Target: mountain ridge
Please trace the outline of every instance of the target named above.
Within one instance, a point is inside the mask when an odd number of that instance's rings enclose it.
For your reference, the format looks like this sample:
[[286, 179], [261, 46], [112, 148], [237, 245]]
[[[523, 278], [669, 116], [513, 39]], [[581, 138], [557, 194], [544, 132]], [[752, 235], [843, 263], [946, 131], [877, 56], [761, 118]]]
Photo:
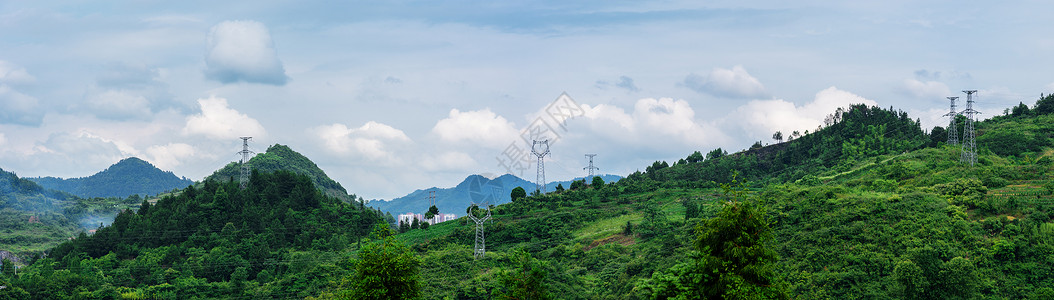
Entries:
[[123, 198], [135, 194], [142, 196], [155, 195], [190, 185], [194, 182], [184, 177], [179, 177], [170, 171], [164, 171], [149, 163], [136, 157], [130, 157], [121, 160], [101, 171], [86, 177], [64, 179], [55, 177], [32, 177], [27, 179], [33, 181], [45, 188], [69, 193], [83, 198], [100, 197], [116, 197]]
[[[406, 195], [389, 200], [372, 200], [366, 204], [378, 209], [396, 215], [409, 212], [422, 213], [428, 209], [428, 196], [429, 191], [435, 191], [437, 207], [441, 213], [454, 213], [460, 215], [462, 211], [472, 203], [479, 203], [486, 202], [497, 205], [511, 202], [510, 194], [513, 188], [520, 187], [529, 193], [535, 191], [535, 183], [510, 174], [505, 174], [491, 179], [479, 174], [471, 174], [453, 187], [445, 188], [434, 187], [423, 189], [418, 189]], [[562, 181], [550, 182], [546, 184], [547, 191], [553, 191], [561, 184], [565, 189], [570, 187], [571, 182], [584, 179], [580, 177], [570, 181]], [[621, 176], [609, 174], [599, 175], [607, 183], [615, 182], [621, 179]]]

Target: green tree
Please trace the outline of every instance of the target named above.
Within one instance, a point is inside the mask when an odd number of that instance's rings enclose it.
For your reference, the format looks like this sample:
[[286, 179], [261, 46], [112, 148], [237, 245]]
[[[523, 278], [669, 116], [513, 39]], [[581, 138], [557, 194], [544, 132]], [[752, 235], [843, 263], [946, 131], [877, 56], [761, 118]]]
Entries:
[[372, 235], [377, 236], [386, 236], [382, 240], [369, 242], [362, 247], [358, 254], [359, 258], [353, 262], [354, 268], [353, 274], [347, 276], [342, 279], [337, 291], [324, 293], [318, 298], [325, 299], [413, 299], [420, 296], [419, 269], [422, 261], [412, 253], [409, 248], [390, 235], [390, 231], [383, 232], [379, 229]]
[[438, 208], [434, 205], [432, 205], [425, 214], [425, 218], [428, 220], [430, 220], [439, 213], [439, 212]]
[[777, 131], [773, 134], [772, 138], [778, 143], [781, 143], [783, 139], [783, 134], [781, 131]]
[[566, 189], [562, 186], [562, 182], [561, 184], [557, 184], [559, 185], [555, 188], [557, 193], [562, 192]]
[[503, 288], [496, 293], [498, 299], [551, 299], [545, 279], [547, 273], [542, 263], [531, 257], [529, 253], [521, 249], [518, 249], [513, 252], [513, 262], [517, 266], [515, 269], [502, 272], [499, 276], [499, 281]]
[[[524, 188], [520, 187], [516, 187], [510, 192], [511, 201], [515, 202], [526, 197], [526, 192]], [[572, 184], [572, 189], [574, 189], [574, 184]]]
[[605, 183], [603, 179], [599, 176], [594, 176], [596, 177], [593, 177], [590, 185], [594, 188], [601, 188], [603, 187]]
[[689, 163], [693, 163], [703, 161], [705, 157], [703, 155], [700, 151], [695, 151], [690, 155], [688, 156], [686, 161]]
[[708, 160], [714, 159], [728, 155], [728, 153], [720, 148], [717, 148], [707, 153], [706, 158]]

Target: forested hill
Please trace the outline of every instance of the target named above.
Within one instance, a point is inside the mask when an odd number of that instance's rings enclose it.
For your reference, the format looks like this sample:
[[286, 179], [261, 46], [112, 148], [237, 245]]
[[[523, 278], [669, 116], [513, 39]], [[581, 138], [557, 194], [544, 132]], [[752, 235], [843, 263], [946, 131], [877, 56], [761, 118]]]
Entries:
[[[34, 299], [64, 299], [71, 296], [96, 299], [127, 298], [187, 299], [192, 298], [287, 298], [303, 292], [315, 292], [328, 283], [327, 278], [308, 274], [316, 265], [346, 259], [339, 251], [356, 242], [378, 223], [386, 224], [378, 211], [323, 195], [307, 176], [279, 169], [273, 173], [254, 171], [247, 187], [241, 190], [237, 181], [206, 180], [200, 187], [189, 186], [179, 193], [163, 196], [154, 206], [144, 200], [137, 211], [127, 210], [117, 215], [112, 225], [100, 229], [93, 235], [82, 235], [53, 249], [47, 258], [37, 259], [32, 266], [24, 269], [14, 283]], [[252, 294], [246, 291], [246, 281], [274, 283], [262, 289], [252, 288]]]
[[[316, 187], [328, 195], [348, 201], [360, 200], [353, 194], [349, 194], [345, 188], [332, 179], [311, 160], [285, 145], [276, 144], [271, 146], [263, 153], [258, 154], [251, 158], [249, 162], [250, 168], [266, 172], [273, 172], [279, 170], [286, 170], [309, 177]], [[230, 179], [239, 180], [242, 168], [238, 162], [232, 162], [208, 176], [206, 180], [213, 180], [226, 181]]]
[[[1054, 113], [1041, 109], [1054, 98], [1044, 97], [1038, 104], [977, 123], [977, 164], [960, 163], [961, 146], [946, 144], [936, 128], [928, 136], [903, 112], [859, 105], [832, 115], [828, 125], [790, 141], [730, 154], [720, 149], [693, 153], [677, 163], [658, 162], [613, 184], [574, 185], [563, 191], [523, 197], [493, 208], [490, 220], [484, 223], [486, 252], [475, 259], [476, 225], [466, 219], [417, 228], [386, 238], [391, 229], [382, 225], [372, 242], [354, 243], [366, 218], [381, 218], [375, 211], [323, 197], [316, 209], [311, 195], [319, 195], [305, 176], [254, 173], [249, 189], [239, 190], [235, 181], [209, 182], [120, 216], [117, 223], [94, 236], [75, 239], [15, 274], [0, 274], [0, 296], [41, 299], [62, 298], [291, 298], [354, 299], [398, 295], [390, 298], [473, 299], [1054, 299]], [[360, 216], [358, 224], [343, 223], [347, 215]]]
[[142, 196], [155, 195], [175, 189], [180, 189], [194, 183], [190, 179], [178, 177], [171, 172], [161, 170], [149, 163], [138, 158], [132, 157], [121, 160], [105, 170], [87, 177], [63, 179], [54, 177], [47, 177], [27, 178], [46, 188], [66, 192], [83, 198], [102, 197], [116, 197], [123, 198], [132, 195], [138, 195]]
[[58, 191], [45, 189], [32, 181], [0, 169], [0, 250], [10, 251], [20, 258], [24, 259], [39, 254], [82, 231], [98, 227], [100, 222], [106, 223], [121, 209], [127, 207], [127, 200], [132, 200], [138, 203], [138, 195], [131, 199], [104, 199], [100, 198], [86, 199], [80, 198]]
[[[832, 169], [845, 171], [860, 162], [882, 155], [901, 153], [922, 148], [937, 142], [922, 130], [918, 121], [910, 118], [906, 112], [854, 104], [847, 110], [840, 109], [827, 117], [828, 123], [812, 132], [806, 131], [800, 137], [763, 147], [759, 141], [751, 149], [729, 155], [719, 148], [709, 152], [705, 157], [699, 151], [671, 165], [665, 162], [656, 162], [647, 169], [648, 176], [655, 180], [686, 183], [728, 180], [734, 171], [749, 180], [777, 183], [797, 180], [809, 174], [816, 174]], [[706, 159], [708, 163], [700, 163]]]
[[[421, 190], [417, 190], [407, 195], [387, 201], [370, 201], [368, 205], [395, 215], [411, 212], [422, 214], [429, 209], [428, 199], [430, 191], [435, 191], [436, 205], [440, 213], [451, 213], [462, 215], [465, 208], [474, 203], [481, 203], [485, 202], [495, 205], [511, 202], [510, 192], [515, 188], [519, 187], [529, 192], [536, 190], [536, 184], [510, 174], [506, 174], [493, 179], [490, 179], [480, 175], [471, 175], [456, 186], [451, 188], [432, 188]], [[571, 186], [572, 181], [559, 181], [546, 184], [547, 190], [555, 191], [558, 186], [566, 189]], [[615, 182], [621, 179], [620, 175], [599, 175], [606, 182]]]

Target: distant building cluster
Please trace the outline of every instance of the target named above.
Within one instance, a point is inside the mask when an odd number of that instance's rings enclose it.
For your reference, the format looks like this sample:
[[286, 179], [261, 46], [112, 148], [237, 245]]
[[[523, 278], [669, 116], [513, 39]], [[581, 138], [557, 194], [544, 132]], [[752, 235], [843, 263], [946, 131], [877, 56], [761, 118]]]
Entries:
[[436, 214], [432, 220], [427, 220], [423, 214], [409, 213], [399, 214], [397, 219], [400, 224], [404, 223], [411, 224], [415, 218], [419, 222], [426, 222], [432, 225], [443, 222], [448, 221], [454, 220], [457, 218], [456, 214]]

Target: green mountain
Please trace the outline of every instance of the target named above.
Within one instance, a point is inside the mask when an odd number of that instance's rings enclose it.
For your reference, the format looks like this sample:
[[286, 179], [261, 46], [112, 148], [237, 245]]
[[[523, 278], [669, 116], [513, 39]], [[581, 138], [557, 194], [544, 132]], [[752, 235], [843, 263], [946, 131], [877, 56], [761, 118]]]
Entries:
[[190, 179], [178, 177], [171, 172], [162, 171], [151, 164], [138, 158], [132, 157], [121, 160], [105, 170], [87, 177], [63, 179], [54, 177], [47, 177], [27, 178], [46, 188], [66, 192], [83, 198], [100, 197], [118, 197], [122, 198], [134, 195], [146, 196], [155, 195], [176, 189], [180, 189], [194, 183]]
[[[396, 215], [411, 212], [424, 214], [429, 208], [429, 199], [430, 193], [434, 192], [436, 199], [436, 206], [441, 213], [451, 213], [463, 215], [462, 211], [473, 203], [486, 203], [494, 205], [509, 203], [511, 199], [510, 193], [515, 188], [519, 187], [527, 191], [532, 191], [536, 189], [536, 184], [510, 174], [506, 174], [492, 179], [479, 175], [471, 175], [454, 187], [448, 188], [433, 188], [418, 190], [404, 196], [387, 201], [371, 201], [367, 204], [377, 209]], [[547, 182], [546, 186], [548, 191], [554, 191], [559, 186], [566, 188], [571, 187], [572, 181]], [[620, 175], [599, 175], [606, 182], [615, 182], [621, 179]], [[581, 177], [574, 180], [582, 180]]]
[[101, 224], [108, 224], [120, 209], [129, 208], [128, 202], [136, 203], [140, 201], [137, 195], [127, 199], [105, 198], [82, 199], [63, 192], [46, 189], [28, 179], [19, 177], [15, 174], [0, 169], [0, 250], [8, 251], [23, 260], [34, 255], [38, 255], [81, 232], [96, 228]]
[[[264, 172], [273, 172], [279, 170], [285, 170], [308, 176], [317, 188], [321, 190], [327, 195], [348, 201], [357, 200], [357, 196], [350, 194], [337, 182], [328, 177], [319, 167], [308, 158], [284, 145], [276, 144], [269, 147], [265, 153], [258, 154], [251, 158], [249, 162], [250, 168]], [[205, 180], [217, 180], [224, 181], [231, 180], [238, 181], [241, 175], [241, 167], [239, 162], [232, 162], [208, 176]]]
[[816, 299], [877, 298], [968, 299], [1054, 299], [1054, 224], [1051, 217], [1054, 197], [1054, 114], [1041, 109], [1054, 101], [1049, 95], [1024, 112], [995, 117], [977, 124], [978, 157], [976, 165], [959, 163], [961, 146], [944, 145], [937, 129], [925, 132], [902, 112], [858, 105], [836, 114], [829, 125], [791, 141], [731, 154], [718, 149], [705, 156], [697, 152], [676, 163], [658, 162], [617, 182], [528, 197], [493, 207], [491, 219], [484, 223], [486, 251], [482, 258], [474, 258], [475, 224], [464, 218], [390, 236], [391, 229], [382, 225], [367, 242], [357, 243], [369, 223], [381, 220], [379, 212], [319, 195], [308, 177], [287, 172], [257, 173], [244, 191], [228, 180], [209, 181], [135, 212], [122, 213], [110, 228], [65, 243], [14, 276], [3, 275], [9, 287], [0, 291], [15, 298], [347, 298], [396, 292], [425, 299], [660, 299], [785, 298]]

